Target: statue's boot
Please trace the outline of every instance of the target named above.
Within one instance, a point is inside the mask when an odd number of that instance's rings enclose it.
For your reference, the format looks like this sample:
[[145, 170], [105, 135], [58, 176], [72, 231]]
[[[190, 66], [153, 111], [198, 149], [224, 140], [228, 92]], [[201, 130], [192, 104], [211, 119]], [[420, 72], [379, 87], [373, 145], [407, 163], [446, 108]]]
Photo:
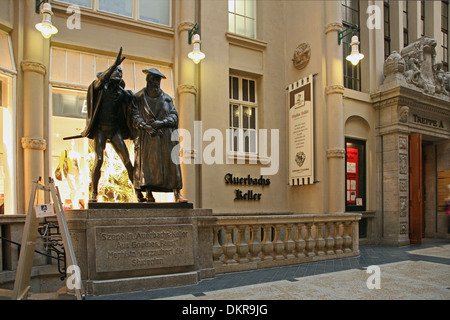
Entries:
[[93, 192], [91, 198], [90, 197], [89, 202], [97, 202], [97, 200], [98, 194], [95, 192]]
[[148, 190], [147, 193], [147, 202], [156, 202], [155, 198], [153, 196], [152, 191]]
[[186, 203], [189, 201], [183, 197], [180, 193], [179, 190], [174, 190], [175, 200], [176, 202], [181, 203]]
[[139, 202], [145, 202], [147, 201], [143, 194], [141, 190], [137, 189], [135, 189], [135, 192]]

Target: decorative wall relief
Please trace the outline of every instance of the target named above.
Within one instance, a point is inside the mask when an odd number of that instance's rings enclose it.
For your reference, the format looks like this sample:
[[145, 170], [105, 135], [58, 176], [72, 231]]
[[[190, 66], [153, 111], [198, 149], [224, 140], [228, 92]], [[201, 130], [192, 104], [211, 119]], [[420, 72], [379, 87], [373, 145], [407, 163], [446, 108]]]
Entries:
[[299, 69], [300, 70], [304, 68], [309, 62], [311, 55], [311, 48], [308, 42], [306, 42], [301, 44], [296, 48], [294, 52], [294, 56], [292, 60], [294, 64], [295, 68]]
[[383, 67], [385, 78], [384, 84], [395, 79], [403, 85], [421, 89], [427, 94], [436, 95], [443, 95], [448, 99], [450, 96], [450, 72], [445, 72], [442, 68], [442, 62], [436, 62], [436, 50], [437, 42], [435, 39], [424, 36], [402, 49], [400, 54], [394, 51], [386, 60]]

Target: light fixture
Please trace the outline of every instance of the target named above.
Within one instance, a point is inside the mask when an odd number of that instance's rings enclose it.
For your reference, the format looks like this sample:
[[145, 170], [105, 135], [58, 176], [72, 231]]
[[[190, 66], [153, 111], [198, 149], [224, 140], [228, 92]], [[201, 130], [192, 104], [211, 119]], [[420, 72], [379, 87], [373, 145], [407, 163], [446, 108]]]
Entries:
[[[36, 13], [39, 13], [39, 11], [43, 14], [43, 18], [41, 23], [36, 24], [35, 27], [37, 30], [41, 32], [42, 36], [46, 39], [48, 39], [53, 35], [58, 33], [58, 29], [54, 26], [52, 24], [51, 17], [53, 14], [51, 6], [47, 1], [42, 1], [36, 0]], [[42, 9], [41, 7], [42, 4]]]
[[200, 45], [201, 41], [200, 40], [200, 36], [198, 33], [198, 23], [196, 23], [193, 28], [189, 30], [188, 37], [188, 42], [189, 44], [193, 44], [193, 51], [188, 54], [188, 57], [193, 60], [195, 64], [197, 64], [202, 60], [205, 58], [205, 54], [200, 50]]
[[359, 63], [359, 61], [363, 59], [364, 57], [364, 55], [359, 52], [359, 45], [360, 43], [357, 36], [356, 35], [352, 37], [352, 41], [350, 44], [350, 45], [352, 49], [351, 54], [346, 57], [346, 60], [349, 61], [355, 66]]
[[346, 57], [346, 60], [349, 61], [355, 66], [359, 63], [360, 60], [364, 58], [364, 55], [359, 52], [359, 45], [360, 43], [357, 35], [356, 35], [359, 29], [358, 25], [353, 25], [341, 31], [338, 31], [338, 44], [340, 45], [343, 38], [344, 38], [350, 34], [353, 34], [352, 39], [350, 44], [351, 48], [351, 54]]

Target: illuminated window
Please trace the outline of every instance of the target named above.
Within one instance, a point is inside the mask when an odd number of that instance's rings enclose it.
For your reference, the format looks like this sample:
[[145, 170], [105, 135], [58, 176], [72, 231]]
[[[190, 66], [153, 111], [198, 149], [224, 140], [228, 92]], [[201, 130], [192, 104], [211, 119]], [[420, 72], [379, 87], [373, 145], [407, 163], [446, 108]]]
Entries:
[[229, 76], [229, 96], [230, 100], [229, 109], [230, 140], [229, 151], [238, 153], [255, 154], [257, 153], [257, 119], [256, 82], [255, 80], [234, 76]]
[[228, 0], [229, 32], [234, 33], [248, 37], [252, 38], [256, 37], [256, 0]]

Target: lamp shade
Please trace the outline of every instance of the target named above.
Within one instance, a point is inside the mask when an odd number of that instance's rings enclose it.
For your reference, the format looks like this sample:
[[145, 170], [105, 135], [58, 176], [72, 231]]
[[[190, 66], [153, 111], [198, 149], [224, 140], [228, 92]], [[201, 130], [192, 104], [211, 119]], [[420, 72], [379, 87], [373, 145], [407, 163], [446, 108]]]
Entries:
[[356, 35], [352, 37], [352, 41], [350, 44], [352, 50], [350, 55], [346, 57], [346, 60], [349, 61], [355, 66], [359, 63], [359, 61], [363, 59], [364, 57], [364, 55], [359, 52], [359, 45], [360, 43], [358, 37]]
[[51, 37], [53, 35], [58, 33], [58, 29], [52, 24], [51, 17], [53, 14], [50, 3], [44, 3], [41, 12], [43, 16], [42, 22], [39, 23], [35, 25], [36, 29], [41, 32], [42, 36], [47, 39]]
[[188, 57], [193, 60], [195, 64], [197, 64], [202, 60], [205, 58], [205, 54], [200, 50], [200, 36], [197, 34], [195, 34], [194, 33], [192, 43], [193, 41], [193, 51], [188, 54]]

